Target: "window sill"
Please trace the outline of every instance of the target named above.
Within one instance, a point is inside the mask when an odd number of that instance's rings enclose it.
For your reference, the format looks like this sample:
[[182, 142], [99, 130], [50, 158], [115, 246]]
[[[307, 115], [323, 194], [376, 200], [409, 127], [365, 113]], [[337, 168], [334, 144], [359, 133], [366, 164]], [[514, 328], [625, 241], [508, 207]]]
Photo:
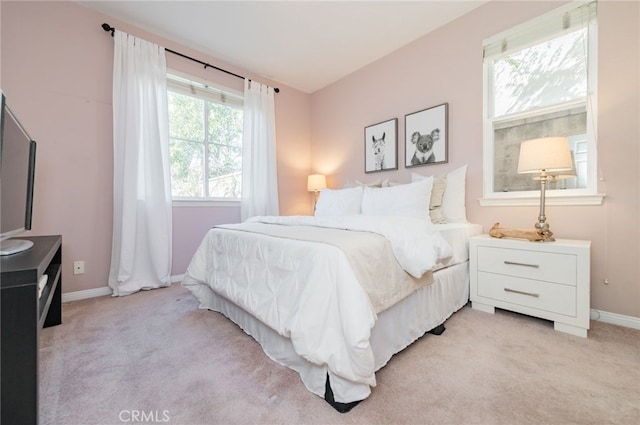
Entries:
[[172, 202], [172, 207], [240, 207], [240, 200], [202, 199], [174, 199]]
[[[505, 194], [505, 196], [496, 196], [480, 198], [478, 200], [481, 206], [539, 206], [540, 202], [540, 197], [539, 192], [535, 192], [536, 194], [517, 195], [513, 194]], [[566, 195], [552, 196], [547, 192], [545, 198], [545, 205], [550, 206], [558, 205], [569, 206], [602, 205], [604, 200], [605, 194], [580, 195]]]

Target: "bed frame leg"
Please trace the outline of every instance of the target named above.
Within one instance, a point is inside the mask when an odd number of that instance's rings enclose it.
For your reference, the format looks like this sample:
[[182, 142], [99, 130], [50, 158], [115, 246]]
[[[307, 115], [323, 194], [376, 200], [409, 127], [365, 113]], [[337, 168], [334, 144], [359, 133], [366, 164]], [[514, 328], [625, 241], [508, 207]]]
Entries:
[[332, 389], [331, 388], [329, 379], [329, 375], [327, 373], [325, 388], [325, 400], [336, 410], [341, 413], [346, 413], [350, 411], [354, 407], [361, 402], [361, 400], [348, 403], [344, 403], [336, 402], [334, 398]]
[[441, 335], [446, 329], [444, 323], [443, 323], [429, 331], [430, 334], [437, 335]]
[[[334, 398], [333, 392], [330, 385], [329, 375], [327, 374], [326, 378], [325, 389], [325, 394], [324, 399], [336, 410], [341, 413], [347, 413], [354, 407], [361, 402], [361, 400], [348, 403], [344, 403], [336, 402]], [[441, 335], [446, 329], [444, 323], [443, 323], [427, 332], [434, 335]]]

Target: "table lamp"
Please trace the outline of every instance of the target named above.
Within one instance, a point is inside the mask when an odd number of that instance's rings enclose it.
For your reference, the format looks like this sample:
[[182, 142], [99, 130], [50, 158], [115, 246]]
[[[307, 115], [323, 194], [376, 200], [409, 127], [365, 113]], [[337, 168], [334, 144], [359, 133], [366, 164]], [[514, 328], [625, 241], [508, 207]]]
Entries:
[[547, 182], [552, 179], [552, 175], [562, 171], [569, 171], [573, 169], [573, 163], [567, 137], [546, 137], [524, 141], [521, 145], [518, 166], [518, 173], [535, 173], [540, 175], [533, 178], [540, 181], [540, 208], [538, 221], [535, 225], [538, 233], [543, 237], [542, 241], [555, 241], [546, 222], [545, 209], [545, 193]]
[[326, 179], [325, 175], [317, 174], [313, 174], [308, 176], [307, 190], [310, 192], [314, 192], [314, 212], [317, 202], [319, 190], [320, 191], [328, 186], [326, 184]]

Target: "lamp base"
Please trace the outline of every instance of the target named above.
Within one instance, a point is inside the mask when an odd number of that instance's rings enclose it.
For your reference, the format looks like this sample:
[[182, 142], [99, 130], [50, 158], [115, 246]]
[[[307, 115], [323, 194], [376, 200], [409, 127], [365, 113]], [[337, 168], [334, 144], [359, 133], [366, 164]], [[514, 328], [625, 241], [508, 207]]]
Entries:
[[551, 242], [556, 240], [553, 236], [553, 232], [550, 231], [548, 223], [540, 221], [539, 222], [535, 224], [536, 231], [540, 236], [542, 238], [536, 241], [543, 242]]
[[537, 241], [544, 242], [551, 242], [556, 240], [553, 237], [553, 233], [549, 230], [549, 226], [546, 222], [545, 207], [545, 194], [547, 181], [551, 178], [545, 169], [540, 170], [540, 176], [539, 178], [541, 183], [540, 196], [540, 208], [539, 212], [538, 221], [535, 225], [536, 230], [540, 237]]

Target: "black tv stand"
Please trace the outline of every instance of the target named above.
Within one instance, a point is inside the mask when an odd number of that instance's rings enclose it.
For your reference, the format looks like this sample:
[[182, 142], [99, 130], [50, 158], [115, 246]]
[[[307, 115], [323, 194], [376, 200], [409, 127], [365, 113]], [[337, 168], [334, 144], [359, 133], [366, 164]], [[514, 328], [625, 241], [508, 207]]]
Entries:
[[[20, 237], [34, 242], [33, 248], [20, 253], [0, 257], [0, 307], [0, 373], [1, 377], [0, 392], [0, 422], [8, 424], [37, 424], [39, 415], [38, 406], [38, 350], [39, 332], [41, 328], [61, 324], [61, 276], [62, 256], [61, 235], [52, 236]], [[46, 285], [39, 291], [39, 282], [44, 282], [43, 275], [47, 275]]]

